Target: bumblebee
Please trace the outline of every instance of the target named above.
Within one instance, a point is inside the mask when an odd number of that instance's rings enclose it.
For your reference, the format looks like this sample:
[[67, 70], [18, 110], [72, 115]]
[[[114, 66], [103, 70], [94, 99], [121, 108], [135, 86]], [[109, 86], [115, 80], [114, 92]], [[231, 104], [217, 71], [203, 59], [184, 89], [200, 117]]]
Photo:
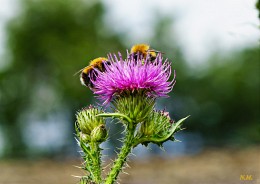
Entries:
[[110, 63], [107, 58], [101, 57], [95, 59], [91, 61], [90, 61], [89, 65], [81, 70], [81, 73], [80, 80], [83, 86], [84, 85], [88, 87], [93, 88], [94, 88], [94, 86], [92, 82], [91, 83], [91, 79], [95, 81], [97, 76], [97, 71], [94, 69], [96, 69], [102, 72], [105, 72], [105, 65], [104, 63], [110, 64]]
[[156, 51], [150, 48], [150, 46], [146, 44], [135, 44], [137, 45], [133, 45], [130, 52], [130, 55], [133, 55], [134, 59], [137, 60], [139, 54], [144, 59], [148, 58], [150, 61], [154, 61], [156, 58], [158, 51]]

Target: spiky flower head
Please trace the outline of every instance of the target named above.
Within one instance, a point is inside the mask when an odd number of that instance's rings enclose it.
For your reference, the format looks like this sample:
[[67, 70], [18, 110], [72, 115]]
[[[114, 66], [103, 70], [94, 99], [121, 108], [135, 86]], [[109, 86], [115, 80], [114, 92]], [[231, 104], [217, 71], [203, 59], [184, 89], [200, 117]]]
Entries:
[[151, 115], [149, 116], [148, 120], [142, 123], [138, 132], [137, 136], [140, 142], [139, 143], [146, 145], [151, 142], [160, 145], [162, 145], [165, 141], [170, 140], [174, 140], [174, 133], [175, 133], [181, 129], [181, 127], [180, 129], [182, 122], [187, 118], [185, 118], [181, 120], [176, 123], [172, 120], [171, 119], [168, 112], [162, 111], [153, 111]]
[[94, 86], [93, 92], [106, 104], [117, 97], [121, 97], [126, 94], [133, 93], [140, 90], [144, 91], [146, 96], [154, 98], [161, 97], [167, 97], [167, 95], [172, 89], [174, 85], [175, 81], [175, 76], [172, 81], [168, 81], [170, 77], [171, 73], [171, 66], [167, 59], [164, 61], [160, 53], [152, 63], [149, 58], [143, 59], [141, 55], [136, 59], [133, 57], [129, 57], [125, 60], [123, 60], [119, 52], [119, 57], [110, 55], [109, 54], [108, 60], [110, 61], [110, 65], [105, 64], [105, 68], [106, 72], [97, 71], [97, 76], [95, 76], [95, 80], [92, 81]]
[[115, 98], [112, 102], [115, 108], [115, 111], [125, 115], [129, 117], [136, 124], [144, 121], [149, 117], [154, 108], [155, 104], [155, 100], [154, 98], [150, 98], [146, 96], [146, 92], [142, 90], [138, 90], [140, 91], [135, 91], [131, 93], [128, 90], [128, 94], [126, 93], [121, 97]]
[[88, 108], [84, 108], [76, 114], [76, 118], [77, 120], [76, 124], [78, 128], [75, 130], [78, 130], [78, 137], [79, 137], [81, 141], [86, 142], [94, 141], [95, 142], [104, 142], [107, 136], [107, 132], [105, 128], [105, 121], [103, 117], [99, 117], [95, 115], [97, 115], [103, 113], [103, 111], [90, 105]]

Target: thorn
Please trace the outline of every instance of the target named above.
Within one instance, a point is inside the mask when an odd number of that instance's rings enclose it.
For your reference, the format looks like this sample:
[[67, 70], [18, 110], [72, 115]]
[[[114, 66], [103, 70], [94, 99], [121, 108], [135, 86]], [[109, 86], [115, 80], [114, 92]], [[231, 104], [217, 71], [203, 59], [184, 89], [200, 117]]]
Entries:
[[175, 139], [174, 142], [181, 142], [183, 141], [179, 140]]
[[103, 169], [105, 169], [112, 164], [110, 162], [109, 164], [103, 167]]
[[81, 164], [87, 164], [87, 160], [86, 160]]
[[120, 177], [119, 175], [116, 182], [119, 184], [120, 184], [119, 181], [122, 181]]
[[82, 178], [84, 176], [80, 176], [72, 175], [70, 176], [77, 178]]
[[136, 156], [132, 151], [131, 154], [132, 155], [136, 157]]
[[121, 172], [125, 174], [127, 175], [131, 175], [130, 174], [124, 171]]
[[83, 169], [83, 167], [77, 166], [75, 165], [71, 165], [76, 168]]
[[162, 146], [160, 146], [160, 149], [165, 152], [166, 152], [164, 147]]
[[104, 157], [108, 157], [110, 155], [104, 155], [106, 154], [102, 155]]
[[110, 148], [106, 148], [108, 147], [104, 148], [102, 149], [104, 150], [110, 150]]
[[129, 164], [126, 162], [125, 164], [127, 168], [131, 168]]

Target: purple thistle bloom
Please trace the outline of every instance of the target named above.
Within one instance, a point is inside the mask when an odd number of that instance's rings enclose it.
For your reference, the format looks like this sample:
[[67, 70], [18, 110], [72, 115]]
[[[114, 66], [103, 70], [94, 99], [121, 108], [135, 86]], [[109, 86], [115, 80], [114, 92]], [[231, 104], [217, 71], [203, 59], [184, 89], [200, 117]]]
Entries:
[[124, 60], [119, 52], [119, 59], [115, 54], [114, 57], [111, 54], [107, 57], [111, 65], [105, 64], [105, 72], [101, 72], [98, 70], [96, 70], [95, 80], [90, 79], [94, 84], [93, 92], [106, 104], [110, 102], [112, 98], [125, 92], [133, 92], [141, 90], [145, 91], [146, 95], [150, 97], [168, 97], [167, 95], [172, 89], [175, 83], [175, 71], [174, 74], [174, 78], [172, 81], [168, 81], [170, 77], [171, 73], [171, 65], [167, 58], [164, 62], [160, 53], [154, 61], [150, 61], [149, 58], [145, 59], [145, 60], [140, 57], [138, 57], [136, 61], [131, 55], [128, 59]]

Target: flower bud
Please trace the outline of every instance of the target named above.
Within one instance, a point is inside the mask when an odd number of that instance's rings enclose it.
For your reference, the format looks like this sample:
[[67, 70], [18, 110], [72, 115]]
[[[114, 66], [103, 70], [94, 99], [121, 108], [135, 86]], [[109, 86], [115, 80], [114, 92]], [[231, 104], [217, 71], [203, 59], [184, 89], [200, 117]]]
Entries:
[[107, 131], [104, 125], [105, 124], [102, 124], [97, 127], [95, 127], [91, 133], [91, 141], [96, 142], [104, 142], [106, 140], [107, 136]]
[[171, 139], [172, 140], [174, 140], [173, 134], [177, 131], [172, 131], [173, 126], [173, 122], [170, 118], [169, 113], [164, 111], [153, 111], [152, 114], [148, 120], [142, 123], [138, 133], [139, 137], [146, 141], [141, 143], [146, 145], [150, 142], [160, 145], [164, 142]]
[[141, 133], [147, 136], [160, 136], [160, 137], [164, 135], [168, 130], [171, 126], [172, 122], [172, 120], [171, 120], [168, 112], [160, 111], [154, 111], [150, 117], [148, 121], [144, 122], [141, 126], [141, 127], [140, 131], [143, 132]]
[[81, 132], [79, 134], [80, 141], [85, 142], [89, 142], [91, 140], [89, 135], [87, 134], [85, 134]]
[[149, 117], [153, 110], [155, 102], [155, 99], [152, 97], [147, 97], [147, 95], [145, 91], [139, 90], [140, 91], [129, 92], [131, 91], [126, 92], [123, 94], [118, 95], [118, 99], [117, 97], [113, 102], [117, 112], [121, 113], [129, 117], [135, 123], [139, 123], [144, 121]]
[[[106, 136], [99, 135], [102, 133], [95, 133], [93, 132], [98, 132], [102, 131], [97, 129], [105, 129], [105, 121], [103, 117], [101, 117], [95, 116], [101, 113], [103, 113], [103, 111], [99, 109], [92, 106], [89, 106], [89, 108], [85, 108], [78, 112], [76, 116], [77, 120], [77, 124], [79, 131], [79, 132], [78, 136], [80, 140], [86, 143], [95, 140], [99, 142], [102, 142], [102, 140], [104, 141]], [[93, 136], [93, 134], [95, 134], [94, 139], [92, 138]]]

